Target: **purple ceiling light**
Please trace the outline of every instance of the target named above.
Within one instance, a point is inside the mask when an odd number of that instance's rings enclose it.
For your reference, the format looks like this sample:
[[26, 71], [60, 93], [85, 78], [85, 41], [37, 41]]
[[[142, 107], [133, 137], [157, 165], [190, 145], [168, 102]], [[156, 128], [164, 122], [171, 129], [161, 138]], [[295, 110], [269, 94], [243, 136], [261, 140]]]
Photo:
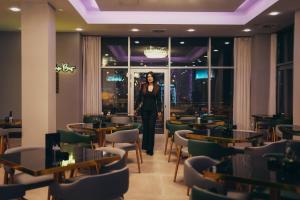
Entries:
[[233, 12], [157, 12], [153, 11], [149, 12], [143, 11], [100, 11], [100, 8], [95, 6], [96, 3], [95, 0], [68, 0], [88, 24], [155, 24], [198, 25], [244, 25], [268, 8], [280, 0], [245, 0], [240, 6], [240, 7]]

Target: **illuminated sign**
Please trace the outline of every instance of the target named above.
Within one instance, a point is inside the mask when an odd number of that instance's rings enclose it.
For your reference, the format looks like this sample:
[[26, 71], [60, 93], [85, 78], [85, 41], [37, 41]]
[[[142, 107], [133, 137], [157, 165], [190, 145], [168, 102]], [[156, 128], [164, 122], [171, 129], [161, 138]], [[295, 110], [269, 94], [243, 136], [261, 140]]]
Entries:
[[57, 64], [56, 67], [56, 72], [69, 72], [73, 73], [76, 68], [76, 66], [71, 66], [71, 65], [67, 63], [63, 63], [61, 64]]
[[123, 80], [123, 79], [121, 75], [111, 75], [107, 76], [106, 80], [112, 82], [124, 81]]

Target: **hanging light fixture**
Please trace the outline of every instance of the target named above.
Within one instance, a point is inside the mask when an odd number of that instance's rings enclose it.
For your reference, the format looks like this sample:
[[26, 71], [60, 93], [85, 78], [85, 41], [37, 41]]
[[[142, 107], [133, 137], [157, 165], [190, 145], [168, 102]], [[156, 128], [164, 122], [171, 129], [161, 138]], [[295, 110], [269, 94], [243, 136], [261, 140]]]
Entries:
[[151, 46], [147, 48], [144, 51], [144, 55], [148, 58], [153, 58], [151, 59], [159, 58], [163, 58], [167, 57], [168, 53], [166, 48], [164, 47], [157, 47]]

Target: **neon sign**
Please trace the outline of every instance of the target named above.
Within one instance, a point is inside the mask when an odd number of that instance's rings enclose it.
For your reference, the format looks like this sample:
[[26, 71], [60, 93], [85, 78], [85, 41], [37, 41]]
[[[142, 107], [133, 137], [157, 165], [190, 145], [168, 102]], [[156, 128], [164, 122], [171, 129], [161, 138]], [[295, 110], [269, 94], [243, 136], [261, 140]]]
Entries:
[[56, 72], [65, 72], [69, 73], [67, 72], [73, 73], [76, 68], [76, 66], [73, 66], [67, 63], [63, 63], [61, 64], [57, 64], [56, 67]]

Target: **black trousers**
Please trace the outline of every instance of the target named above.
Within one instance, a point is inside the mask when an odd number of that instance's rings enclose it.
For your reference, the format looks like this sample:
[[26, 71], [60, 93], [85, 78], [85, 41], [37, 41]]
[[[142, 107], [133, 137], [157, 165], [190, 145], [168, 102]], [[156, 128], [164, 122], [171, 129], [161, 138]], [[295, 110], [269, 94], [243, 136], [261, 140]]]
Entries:
[[143, 132], [142, 149], [147, 150], [148, 153], [153, 153], [154, 144], [155, 134], [155, 127], [157, 115], [157, 113], [152, 111], [142, 111]]

